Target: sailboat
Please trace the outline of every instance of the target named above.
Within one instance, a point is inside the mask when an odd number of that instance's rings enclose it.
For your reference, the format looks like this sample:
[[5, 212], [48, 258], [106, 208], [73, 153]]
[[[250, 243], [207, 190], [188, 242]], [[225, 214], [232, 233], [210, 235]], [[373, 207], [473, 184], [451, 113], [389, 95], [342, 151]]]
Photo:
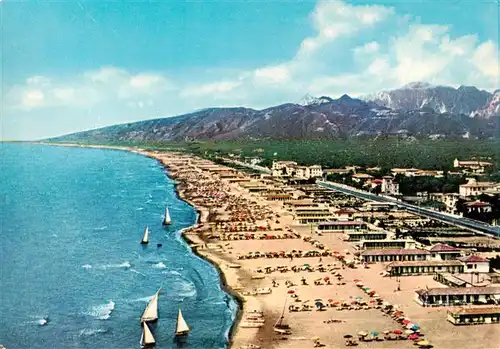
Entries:
[[152, 322], [157, 320], [158, 318], [158, 296], [161, 289], [159, 289], [154, 295], [149, 302], [144, 311], [141, 317], [141, 322]]
[[163, 221], [163, 225], [170, 225], [172, 223], [169, 212], [168, 207], [167, 205], [165, 212], [165, 216]]
[[146, 226], [143, 237], [141, 241], [141, 244], [148, 244], [149, 240], [148, 242], [149, 234], [149, 230], [147, 226]]
[[143, 330], [140, 341], [141, 348], [143, 348], [153, 346], [155, 345], [155, 340], [153, 335], [146, 322], [143, 322]]
[[190, 329], [183, 317], [182, 314], [181, 310], [179, 308], [177, 322], [176, 326], [176, 330], [175, 335], [177, 336], [181, 336], [186, 335], [189, 333]]
[[289, 325], [288, 325], [283, 322], [284, 318], [284, 314], [287, 301], [287, 298], [285, 298], [285, 303], [280, 317], [275, 324], [273, 328], [274, 331], [281, 334], [289, 334], [292, 333], [288, 330], [290, 329]]

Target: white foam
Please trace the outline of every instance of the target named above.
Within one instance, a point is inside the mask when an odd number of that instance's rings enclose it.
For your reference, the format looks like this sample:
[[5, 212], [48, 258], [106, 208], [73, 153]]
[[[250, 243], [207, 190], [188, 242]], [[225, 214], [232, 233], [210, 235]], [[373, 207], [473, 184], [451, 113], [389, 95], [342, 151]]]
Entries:
[[49, 322], [48, 317], [46, 316], [36, 315], [32, 315], [34, 316], [30, 316], [30, 318], [35, 319], [37, 320], [33, 321], [29, 321], [25, 323], [35, 324], [40, 326], [44, 326], [48, 324]]
[[124, 268], [126, 269], [131, 268], [131, 265], [129, 261], [126, 261], [119, 264], [114, 264], [102, 265], [98, 267], [101, 269], [119, 268]]
[[136, 273], [145, 277], [146, 277], [146, 275], [134, 269], [129, 269], [130, 271]]
[[109, 301], [108, 303], [95, 306], [92, 307], [90, 311], [86, 313], [86, 314], [94, 317], [100, 320], [104, 320], [109, 319], [110, 316], [115, 307], [115, 303], [113, 301]]
[[108, 331], [104, 329], [84, 329], [80, 331], [80, 336], [89, 336], [101, 333], [105, 333]]
[[153, 264], [152, 267], [158, 269], [165, 269], [166, 267], [166, 265], [162, 262], [158, 262], [160, 263]]
[[179, 272], [174, 270], [170, 270], [168, 271], [163, 271], [162, 274], [171, 275], [175, 275], [179, 276], [183, 275]]
[[97, 227], [92, 230], [98, 231], [102, 231], [108, 228], [107, 226], [102, 226], [104, 227]]
[[179, 293], [177, 293], [177, 295], [183, 298], [193, 297], [197, 295], [197, 293], [196, 288], [194, 284], [190, 282], [186, 283], [182, 283], [180, 287]]
[[139, 207], [139, 208], [134, 209], [137, 211], [139, 211], [145, 209], [143, 207]]
[[89, 264], [84, 264], [86, 265], [82, 265], [82, 268], [87, 269], [89, 269], [93, 267]]
[[132, 300], [130, 301], [133, 302], [148, 302], [152, 299], [154, 295], [150, 295], [152, 296], [143, 297]]

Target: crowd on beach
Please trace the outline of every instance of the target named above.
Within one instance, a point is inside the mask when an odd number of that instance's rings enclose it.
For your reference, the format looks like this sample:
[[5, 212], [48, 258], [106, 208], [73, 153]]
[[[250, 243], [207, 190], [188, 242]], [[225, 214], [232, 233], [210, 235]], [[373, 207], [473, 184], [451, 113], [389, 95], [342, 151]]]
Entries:
[[[354, 267], [348, 259], [349, 250], [338, 251], [329, 249], [323, 240], [303, 232], [298, 232], [283, 207], [279, 208], [280, 203], [269, 203], [262, 195], [250, 193], [236, 183], [220, 178], [217, 166], [192, 157], [180, 155], [164, 160], [169, 169], [169, 173], [179, 181], [179, 194], [205, 213], [204, 218], [192, 231], [199, 240], [199, 252], [206, 253], [209, 258], [215, 258], [210, 253], [216, 253], [230, 267], [224, 271], [229, 284], [234, 290], [241, 289], [238, 293], [243, 303], [243, 314], [234, 339], [241, 348], [266, 348], [264, 342], [270, 338], [274, 340], [291, 339], [291, 334], [315, 333], [318, 325], [293, 328], [284, 323], [284, 313], [273, 326], [269, 325], [269, 318], [276, 318], [275, 312], [279, 310], [283, 292], [290, 303], [282, 310], [287, 310], [290, 322], [296, 323], [293, 319], [294, 314], [332, 310], [340, 312], [379, 310], [382, 315], [394, 321], [394, 328], [362, 329], [363, 322], [359, 323], [359, 332], [342, 334], [342, 339], [347, 347], [364, 343], [384, 341], [411, 341], [423, 349], [432, 347], [424, 338], [420, 327], [407, 318], [399, 306], [389, 304], [376, 292], [362, 284], [361, 280], [354, 280], [355, 286], [366, 293], [365, 297], [354, 297], [341, 270]], [[329, 318], [318, 322], [326, 326], [343, 325], [347, 320]], [[310, 298], [320, 288], [324, 294], [335, 290], [337, 296], [322, 298]], [[253, 250], [251, 243], [265, 244], [268, 240], [275, 247], [268, 250], [260, 245]], [[320, 337], [312, 337], [313, 347], [320, 347], [325, 345]], [[249, 312], [249, 302], [259, 304], [258, 309]], [[259, 338], [266, 330], [267, 326], [272, 326], [266, 338]], [[272, 343], [272, 346], [295, 347], [285, 344]], [[268, 261], [271, 265], [262, 265], [262, 261]], [[299, 344], [299, 348], [307, 348], [306, 344]], [[217, 246], [210, 251], [209, 245]]]

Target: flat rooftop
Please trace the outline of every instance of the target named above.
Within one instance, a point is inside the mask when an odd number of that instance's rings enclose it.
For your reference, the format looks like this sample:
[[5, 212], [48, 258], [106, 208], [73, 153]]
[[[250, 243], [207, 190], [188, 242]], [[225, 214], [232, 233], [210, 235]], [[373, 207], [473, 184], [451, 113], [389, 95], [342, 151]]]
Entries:
[[417, 294], [422, 295], [432, 296], [447, 295], [500, 295], [500, 287], [460, 287], [458, 288], [433, 288], [426, 290], [422, 289], [416, 291]]
[[390, 263], [387, 267], [402, 267], [423, 266], [457, 266], [464, 265], [463, 263], [457, 260], [443, 260], [439, 261], [398, 261]]

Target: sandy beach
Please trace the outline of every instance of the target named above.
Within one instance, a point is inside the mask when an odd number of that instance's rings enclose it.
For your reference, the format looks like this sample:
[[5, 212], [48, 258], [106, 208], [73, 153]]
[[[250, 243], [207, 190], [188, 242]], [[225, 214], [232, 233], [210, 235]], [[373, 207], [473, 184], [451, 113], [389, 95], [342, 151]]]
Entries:
[[336, 233], [319, 235], [310, 225], [299, 225], [283, 202], [266, 200], [261, 194], [250, 192], [248, 183], [271, 186], [271, 184], [203, 159], [180, 153], [168, 153], [118, 147], [109, 148], [132, 151], [159, 160], [168, 170], [168, 175], [177, 180], [179, 196], [194, 206], [200, 213], [198, 224], [182, 233], [195, 252], [217, 266], [227, 289], [240, 300], [241, 307], [239, 317], [232, 331], [231, 344], [233, 348], [311, 348], [317, 346], [340, 348], [346, 346], [346, 337], [352, 336], [357, 342], [359, 332], [365, 331], [380, 340], [359, 341], [358, 348], [415, 348], [413, 340], [401, 339], [399, 333], [410, 332], [401, 321], [406, 318], [419, 327], [420, 339], [429, 341], [435, 348], [499, 348], [500, 326], [495, 324], [476, 326], [455, 326], [446, 320], [448, 308], [434, 308], [422, 307], [414, 301], [416, 288], [444, 287], [430, 276], [400, 277], [399, 287], [396, 279], [383, 276], [384, 263], [371, 264], [366, 269], [361, 264], [349, 269], [345, 263], [354, 253], [353, 246]]

